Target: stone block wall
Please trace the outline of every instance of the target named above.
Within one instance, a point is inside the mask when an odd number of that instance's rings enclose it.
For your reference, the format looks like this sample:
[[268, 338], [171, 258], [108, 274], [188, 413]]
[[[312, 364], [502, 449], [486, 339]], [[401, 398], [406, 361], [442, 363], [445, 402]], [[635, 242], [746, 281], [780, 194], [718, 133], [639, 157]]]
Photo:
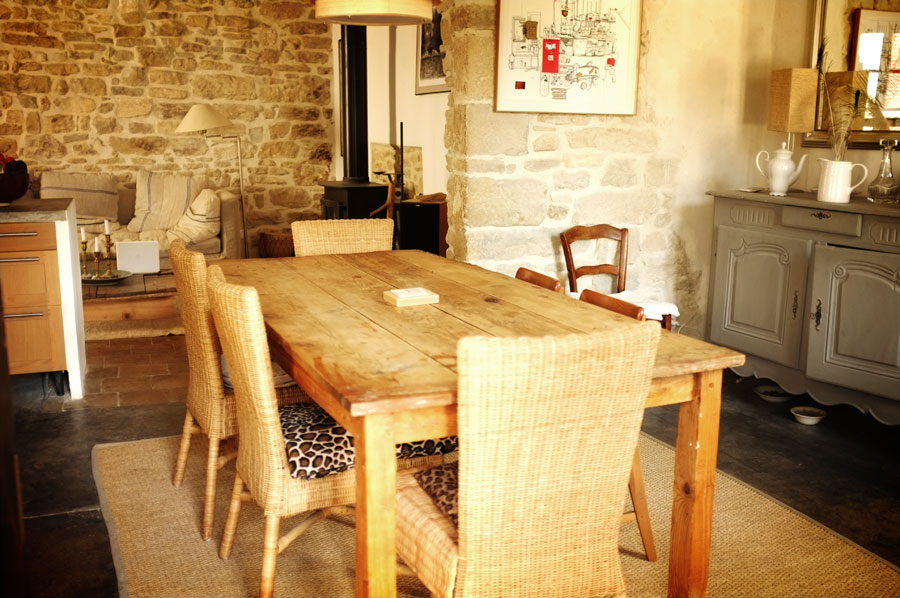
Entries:
[[235, 124], [224, 134], [241, 136], [248, 231], [254, 244], [259, 231], [285, 229], [293, 219], [318, 217], [322, 182], [333, 177], [332, 159], [334, 134], [331, 33], [327, 25], [313, 21], [313, 5], [303, 1], [229, 0], [1, 0], [0, 5], [0, 151], [25, 161], [35, 181], [47, 169], [113, 173], [123, 186], [134, 186], [136, 170], [205, 172], [217, 186], [239, 191], [235, 141], [173, 132], [190, 107], [196, 103], [211, 103]]
[[[627, 288], [678, 303], [684, 315], [700, 312], [698, 279], [706, 264], [691, 263], [673, 219], [675, 186], [680, 160], [665, 149], [652, 108], [640, 94], [637, 116], [594, 116], [557, 114], [501, 113], [493, 111], [496, 29], [496, 2], [492, 0], [452, 0], [443, 3], [442, 35], [447, 51], [445, 69], [451, 89], [445, 134], [448, 171], [449, 246], [453, 257], [512, 275], [522, 265], [565, 280], [566, 271], [558, 234], [573, 225], [605, 223], [628, 228], [631, 236]], [[575, 246], [576, 263], [600, 263], [612, 257], [613, 248], [582, 243]], [[610, 277], [598, 277], [582, 287], [609, 293], [615, 285]], [[645, 19], [641, 52], [644, 61], [648, 43]]]

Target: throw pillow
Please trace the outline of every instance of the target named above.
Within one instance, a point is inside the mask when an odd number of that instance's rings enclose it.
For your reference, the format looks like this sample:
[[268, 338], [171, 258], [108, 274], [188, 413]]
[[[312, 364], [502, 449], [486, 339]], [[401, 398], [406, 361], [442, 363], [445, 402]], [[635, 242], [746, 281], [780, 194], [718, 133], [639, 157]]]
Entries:
[[167, 231], [167, 236], [170, 243], [179, 238], [189, 245], [212, 238], [218, 235], [221, 228], [220, 205], [219, 198], [212, 189], [204, 189], [191, 203], [187, 211], [183, 214], [174, 227]]
[[112, 223], [117, 221], [118, 203], [117, 181], [112, 175], [58, 172], [48, 171], [41, 176], [41, 187], [40, 194], [42, 198], [72, 198], [75, 202], [76, 215], [79, 225], [103, 224], [103, 220], [108, 220]]
[[174, 227], [196, 197], [207, 185], [205, 177], [199, 175], [191, 176], [163, 173], [154, 173], [143, 171], [138, 173], [134, 217], [128, 224], [128, 230], [138, 233], [153, 230], [168, 230]]

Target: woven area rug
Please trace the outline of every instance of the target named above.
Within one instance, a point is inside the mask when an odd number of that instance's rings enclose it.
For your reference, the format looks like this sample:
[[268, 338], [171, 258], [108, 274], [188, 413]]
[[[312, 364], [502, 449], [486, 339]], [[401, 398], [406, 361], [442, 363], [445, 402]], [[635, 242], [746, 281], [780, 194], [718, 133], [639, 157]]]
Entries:
[[[233, 464], [220, 471], [213, 542], [202, 542], [199, 530], [206, 447], [204, 437], [195, 435], [183, 488], [173, 488], [171, 478], [178, 446], [178, 436], [95, 446], [92, 454], [94, 474], [110, 538], [122, 598], [207, 597], [245, 597], [257, 594], [261, 562], [263, 526], [261, 511], [253, 502], [243, 506], [232, 557], [225, 562], [216, 556], [233, 479]], [[817, 597], [868, 598], [900, 596], [900, 570], [802, 515], [725, 474], [717, 473], [709, 596], [713, 598], [784, 598]], [[352, 521], [327, 521], [315, 524], [277, 558], [275, 594], [297, 598], [353, 597], [354, 562]], [[620, 550], [630, 598], [665, 598], [671, 510], [674, 450], [650, 437], [641, 436], [641, 451], [659, 560], [655, 563], [645, 561], [635, 523], [623, 524]], [[428, 597], [428, 591], [414, 578], [402, 575], [398, 581], [400, 597]], [[282, 534], [301, 520], [302, 516], [282, 523]]]

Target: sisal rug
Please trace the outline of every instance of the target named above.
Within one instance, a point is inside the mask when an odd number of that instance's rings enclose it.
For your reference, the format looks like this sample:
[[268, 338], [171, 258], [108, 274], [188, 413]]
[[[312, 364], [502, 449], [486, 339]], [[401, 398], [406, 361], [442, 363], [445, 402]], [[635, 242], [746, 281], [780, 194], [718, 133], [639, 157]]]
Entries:
[[[102, 510], [108, 527], [121, 598], [215, 597], [249, 597], [257, 594], [261, 564], [263, 521], [260, 508], [251, 502], [243, 505], [232, 558], [224, 562], [217, 557], [233, 476], [233, 463], [220, 471], [213, 542], [202, 542], [199, 531], [206, 437], [194, 436], [184, 487], [175, 489], [170, 482], [179, 440], [175, 437], [95, 446], [91, 457]], [[754, 489], [720, 472], [717, 476], [709, 592], [710, 598], [887, 598], [900, 596], [900, 569]], [[324, 521], [314, 525], [277, 557], [275, 595], [299, 598], [334, 598], [354, 596], [354, 532], [351, 521]], [[635, 523], [624, 523], [620, 539], [621, 555], [630, 598], [665, 598], [672, 495], [674, 450], [650, 437], [641, 436], [641, 452], [659, 561], [652, 563], [645, 561]], [[398, 577], [399, 597], [429, 597], [427, 590], [413, 577]], [[302, 516], [282, 522], [282, 534], [301, 520]]]

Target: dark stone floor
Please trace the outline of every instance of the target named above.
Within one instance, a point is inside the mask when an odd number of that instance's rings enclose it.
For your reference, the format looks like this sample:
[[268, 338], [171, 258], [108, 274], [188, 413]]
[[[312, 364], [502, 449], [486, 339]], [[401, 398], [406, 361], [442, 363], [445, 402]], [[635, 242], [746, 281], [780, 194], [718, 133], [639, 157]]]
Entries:
[[[754, 386], [764, 383], [726, 372], [718, 467], [822, 523], [895, 564], [900, 565], [900, 427], [886, 427], [848, 407], [827, 407], [828, 415], [819, 426], [807, 427], [794, 422], [788, 410], [794, 404], [812, 404], [806, 396], [779, 404], [765, 403], [752, 392]], [[64, 400], [53, 396], [43, 400], [39, 376], [14, 376], [13, 393], [16, 409], [16, 440], [20, 457], [26, 527], [27, 576], [32, 597], [100, 597], [117, 595], [117, 585], [108, 540], [91, 471], [90, 454], [93, 444], [179, 434], [184, 412], [182, 403], [130, 404], [119, 400], [119, 406], [63, 410]], [[677, 406], [647, 410], [644, 431], [672, 444]]]

